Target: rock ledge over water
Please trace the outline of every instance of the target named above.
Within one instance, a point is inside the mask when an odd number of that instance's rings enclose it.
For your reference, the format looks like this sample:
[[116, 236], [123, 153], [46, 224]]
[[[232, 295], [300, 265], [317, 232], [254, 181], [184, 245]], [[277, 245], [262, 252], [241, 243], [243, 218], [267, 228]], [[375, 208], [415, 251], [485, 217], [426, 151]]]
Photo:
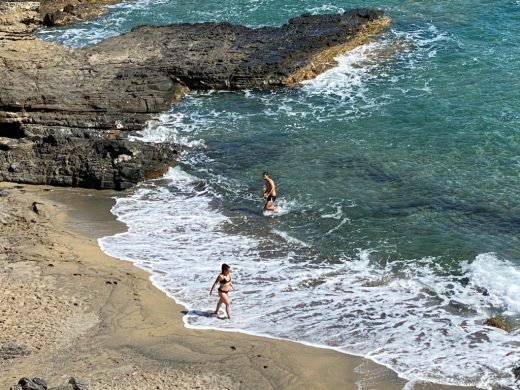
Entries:
[[190, 89], [237, 89], [287, 86], [313, 77], [334, 65], [334, 57], [363, 43], [390, 23], [381, 11], [358, 9], [335, 15], [304, 15], [292, 19], [282, 27], [266, 27], [255, 29], [224, 23], [181, 24], [158, 27], [144, 26], [84, 49], [68, 49], [55, 44], [34, 39], [33, 32], [43, 22], [39, 2], [0, 2], [0, 180], [28, 183], [123, 189], [149, 177], [159, 175], [174, 163], [179, 146], [127, 141], [128, 131], [139, 130], [158, 113], [166, 111]]

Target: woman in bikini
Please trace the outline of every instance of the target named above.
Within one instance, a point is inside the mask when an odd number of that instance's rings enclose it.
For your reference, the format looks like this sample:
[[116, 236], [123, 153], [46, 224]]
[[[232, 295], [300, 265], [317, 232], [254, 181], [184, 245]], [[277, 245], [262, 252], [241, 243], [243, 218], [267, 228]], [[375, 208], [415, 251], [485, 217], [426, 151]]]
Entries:
[[210, 296], [214, 288], [219, 282], [220, 286], [218, 288], [219, 300], [216, 307], [214, 314], [217, 315], [222, 304], [224, 303], [226, 306], [226, 312], [228, 319], [231, 319], [230, 311], [230, 303], [228, 293], [230, 290], [234, 289], [233, 285], [231, 281], [231, 277], [230, 273], [231, 271], [230, 266], [226, 264], [222, 264], [221, 273], [217, 277], [215, 281], [210, 290]]

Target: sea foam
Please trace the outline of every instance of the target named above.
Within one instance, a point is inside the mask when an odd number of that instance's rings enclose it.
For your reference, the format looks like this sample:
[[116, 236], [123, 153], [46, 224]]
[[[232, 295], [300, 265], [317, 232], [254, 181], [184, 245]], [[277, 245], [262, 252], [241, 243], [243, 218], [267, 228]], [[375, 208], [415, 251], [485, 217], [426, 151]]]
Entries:
[[520, 314], [520, 269], [505, 260], [498, 259], [494, 253], [487, 253], [481, 254], [467, 267], [467, 272], [474, 284], [484, 289], [489, 295], [490, 302], [493, 302], [493, 306], [499, 307], [507, 314]]
[[[212, 191], [200, 185], [201, 179], [186, 173], [178, 165], [161, 181], [143, 185], [131, 197], [118, 199], [113, 211], [128, 227], [128, 232], [101, 239], [99, 244], [109, 255], [132, 260], [138, 266], [150, 272], [152, 281], [174, 299], [190, 309], [184, 320], [188, 327], [224, 329], [291, 339], [367, 357], [392, 368], [405, 378], [414, 381], [428, 380], [440, 383], [488, 386], [492, 383], [512, 383], [511, 369], [517, 363], [512, 354], [520, 344], [520, 335], [515, 332], [510, 334], [483, 325], [484, 319], [501, 305], [507, 305], [508, 310], [517, 310], [517, 287], [520, 271], [508, 261], [498, 259], [492, 254], [481, 254], [461, 272], [461, 278], [440, 274], [434, 258], [414, 259], [382, 266], [371, 262], [371, 249], [360, 250], [358, 256], [333, 262], [316, 262], [301, 242], [280, 231], [262, 238], [233, 233], [227, 228], [234, 223], [212, 206]], [[231, 264], [236, 291], [230, 294], [233, 304], [233, 320], [222, 322], [202, 314], [214, 310], [215, 299], [207, 294], [222, 261]], [[269, 256], [262, 255], [261, 248], [267, 246], [288, 250], [271, 251]]]

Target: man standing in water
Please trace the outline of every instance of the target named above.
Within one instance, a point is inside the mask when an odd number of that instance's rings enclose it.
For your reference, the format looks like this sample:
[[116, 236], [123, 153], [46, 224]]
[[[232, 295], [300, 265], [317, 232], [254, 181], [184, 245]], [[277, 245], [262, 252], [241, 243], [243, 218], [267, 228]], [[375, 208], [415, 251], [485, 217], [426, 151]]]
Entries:
[[268, 172], [263, 172], [263, 179], [265, 183], [266, 187], [266, 189], [263, 195], [263, 199], [267, 202], [264, 205], [264, 210], [275, 211], [276, 209], [274, 205], [277, 195], [276, 190], [276, 186], [274, 182], [269, 176]]

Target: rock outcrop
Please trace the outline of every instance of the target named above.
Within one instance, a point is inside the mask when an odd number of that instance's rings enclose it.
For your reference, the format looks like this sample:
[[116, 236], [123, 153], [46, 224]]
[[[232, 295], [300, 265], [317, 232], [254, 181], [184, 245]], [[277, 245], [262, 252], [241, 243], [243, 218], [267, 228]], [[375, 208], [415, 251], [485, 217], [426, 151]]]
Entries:
[[73, 377], [70, 378], [66, 385], [55, 387], [49, 388], [45, 380], [38, 378], [34, 378], [32, 379], [24, 377], [19, 380], [17, 385], [10, 387], [10, 390], [88, 390], [90, 387], [84, 382], [80, 381]]
[[493, 316], [488, 318], [484, 321], [484, 325], [485, 325], [497, 328], [505, 331], [509, 333], [510, 329], [507, 323], [503, 318], [497, 316]]
[[39, 378], [35, 378], [31, 379], [24, 377], [19, 380], [18, 385], [20, 386], [21, 390], [47, 390], [47, 384], [43, 379]]
[[90, 188], [123, 190], [131, 187], [141, 181], [162, 176], [170, 166], [175, 163], [177, 155], [176, 148], [166, 144], [151, 144], [138, 141], [130, 141], [120, 130], [104, 131], [92, 131], [70, 128], [59, 128], [52, 130], [45, 130], [21, 133], [14, 131], [7, 132], [11, 137], [0, 137], [0, 160], [1, 178], [5, 181], [11, 181], [34, 184], [47, 184], [59, 186], [74, 186]]
[[163, 73], [152, 75], [137, 64], [133, 67], [123, 64], [102, 64], [94, 68], [88, 65], [88, 57], [84, 51], [67, 49], [58, 45], [34, 39], [32, 33], [41, 22], [38, 3], [34, 2], [0, 3], [0, 180], [24, 183], [83, 187], [103, 189], [124, 189], [148, 178], [158, 177], [174, 164], [180, 148], [176, 145], [150, 144], [138, 141], [130, 142], [123, 130], [139, 130], [155, 114], [165, 110], [181, 97], [187, 88]]
[[[363, 43], [390, 23], [381, 11], [358, 9], [335, 15], [302, 15], [279, 27], [266, 27], [255, 29], [224, 23], [181, 24], [159, 27], [144, 26], [84, 49], [71, 49], [33, 39], [32, 32], [42, 20], [42, 13], [35, 2], [0, 3], [0, 180], [48, 184], [122, 189], [148, 177], [151, 173], [162, 172], [174, 159], [178, 148], [127, 141], [124, 131], [141, 129], [153, 116], [168, 109], [190, 89], [229, 89], [274, 87], [290, 85], [313, 77], [334, 65], [333, 57]], [[110, 137], [117, 130], [118, 137]]]
[[[15, 1], [11, 2], [0, 2], [0, 43], [7, 41], [15, 41], [21, 39], [32, 39], [32, 35], [41, 22], [41, 19], [38, 13], [39, 7], [39, 3], [30, 1]], [[3, 54], [4, 50], [0, 45]]]
[[39, 14], [44, 25], [53, 26], [61, 26], [73, 23], [82, 20], [89, 20], [106, 13], [105, 5], [119, 2], [119, 0], [45, 0], [40, 3]]
[[182, 24], [158, 27], [146, 26], [136, 28], [129, 33], [106, 40], [85, 50], [88, 54], [91, 66], [109, 62], [115, 57], [125, 61], [139, 59], [146, 68], [162, 74], [167, 74], [192, 89], [236, 89], [286, 86], [314, 77], [335, 64], [334, 57], [366, 42], [370, 36], [388, 26], [390, 19], [383, 17], [383, 11], [356, 9], [341, 14], [323, 15], [303, 15], [292, 19], [282, 27], [266, 27], [254, 29], [227, 23]]

